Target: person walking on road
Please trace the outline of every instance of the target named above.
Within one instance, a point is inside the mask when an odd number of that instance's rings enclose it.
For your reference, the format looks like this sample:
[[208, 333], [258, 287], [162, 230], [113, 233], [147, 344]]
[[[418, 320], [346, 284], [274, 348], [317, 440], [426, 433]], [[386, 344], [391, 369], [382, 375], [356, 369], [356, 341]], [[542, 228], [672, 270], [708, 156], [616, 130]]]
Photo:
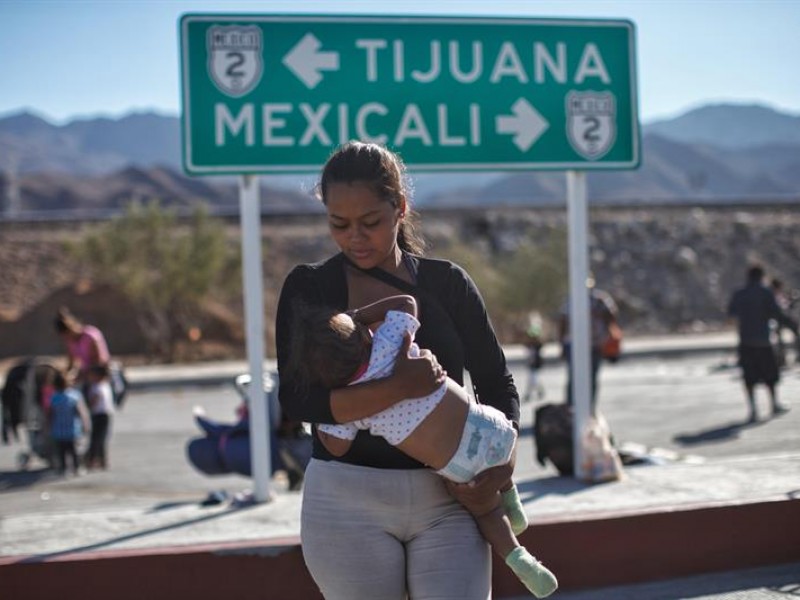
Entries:
[[[590, 277], [586, 283], [589, 290], [590, 328], [591, 362], [590, 384], [591, 382], [591, 409], [593, 413], [596, 405], [598, 383], [597, 383], [600, 366], [603, 359], [603, 346], [610, 335], [613, 328], [617, 327], [618, 311], [617, 305], [610, 294], [595, 287], [594, 279]], [[558, 327], [559, 336], [562, 346], [562, 354], [567, 362], [568, 368], [567, 402], [573, 405], [573, 385], [574, 375], [571, 360], [571, 339], [569, 319], [569, 299], [568, 297], [559, 316]]]
[[96, 365], [109, 365], [110, 355], [107, 343], [104, 335], [97, 327], [83, 323], [66, 308], [62, 307], [58, 311], [54, 321], [54, 327], [66, 346], [67, 361], [66, 372], [73, 379], [74, 383], [83, 386], [84, 395], [88, 390], [88, 375], [89, 369]]
[[[774, 333], [775, 345], [779, 368], [783, 368], [789, 365], [788, 359], [787, 344], [784, 339], [783, 333], [783, 329], [790, 329], [784, 325], [772, 319], [770, 324]], [[793, 300], [786, 292], [782, 281], [778, 278], [772, 278], [770, 282], [770, 288], [775, 296], [777, 302], [782, 311], [790, 316], [793, 304]], [[796, 329], [793, 333], [794, 343], [796, 350], [795, 362], [800, 361], [800, 340]]]
[[[276, 316], [276, 344], [280, 384], [279, 399], [284, 410], [294, 419], [315, 423], [345, 423], [364, 418], [403, 400], [432, 394], [449, 376], [462, 386], [466, 367], [480, 402], [496, 407], [518, 428], [519, 396], [480, 294], [469, 275], [455, 263], [423, 257], [424, 244], [414, 232], [403, 163], [396, 154], [374, 143], [349, 142], [333, 152], [323, 169], [318, 191], [327, 213], [331, 237], [341, 251], [324, 262], [295, 266], [283, 283]], [[349, 450], [340, 458], [328, 452], [315, 433], [313, 456], [307, 469], [301, 514], [301, 541], [307, 567], [326, 599], [397, 598], [452, 600], [485, 600], [491, 596], [491, 550], [463, 504], [486, 502], [512, 474], [517, 449], [508, 463], [487, 469], [465, 485], [449, 482], [370, 431], [359, 431]], [[390, 376], [332, 390], [317, 383], [304, 392], [288, 371], [295, 310], [300, 302], [345, 311], [403, 293], [413, 295], [419, 303], [421, 325], [416, 337], [421, 350], [418, 358], [408, 356], [411, 339], [407, 336]]]
[[534, 396], [541, 401], [545, 394], [545, 389], [540, 379], [540, 371], [543, 365], [543, 347], [544, 345], [542, 328], [542, 316], [537, 312], [533, 312], [529, 314], [527, 328], [525, 332], [525, 344], [528, 350], [527, 365], [527, 380], [525, 392], [521, 399], [525, 403], [530, 402]]
[[771, 402], [772, 416], [778, 416], [789, 409], [778, 401], [777, 386], [780, 378], [779, 365], [770, 339], [771, 329], [769, 320], [773, 320], [797, 333], [797, 323], [782, 310], [776, 300], [774, 293], [764, 283], [765, 270], [759, 265], [752, 265], [747, 272], [746, 285], [734, 292], [729, 302], [727, 311], [729, 316], [737, 320], [739, 366], [741, 367], [749, 410], [749, 422], [758, 421], [758, 415], [755, 398], [755, 386], [761, 382], [767, 387]]

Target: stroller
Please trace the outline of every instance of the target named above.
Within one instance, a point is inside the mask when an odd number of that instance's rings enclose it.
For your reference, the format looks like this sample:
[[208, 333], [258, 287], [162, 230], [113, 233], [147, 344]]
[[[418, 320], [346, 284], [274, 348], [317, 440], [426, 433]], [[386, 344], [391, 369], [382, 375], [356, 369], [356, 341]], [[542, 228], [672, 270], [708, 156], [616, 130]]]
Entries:
[[54, 391], [53, 382], [57, 369], [51, 365], [35, 358], [27, 358], [12, 366], [7, 374], [2, 392], [2, 443], [21, 442], [20, 428], [24, 429], [27, 436], [28, 449], [18, 453], [17, 465], [20, 470], [27, 469], [32, 459], [37, 457], [52, 467], [52, 442], [46, 427], [46, 414]]
[[[234, 423], [221, 423], [209, 420], [201, 414], [195, 414], [195, 421], [203, 434], [188, 441], [186, 449], [188, 461], [199, 471], [207, 475], [239, 474], [247, 477], [251, 477], [250, 435], [248, 402], [251, 379], [250, 374], [242, 374], [235, 378], [234, 386], [242, 401], [239, 411], [239, 419]], [[270, 416], [270, 448], [272, 471], [285, 471], [288, 477], [290, 491], [301, 489], [306, 467], [310, 459], [312, 443], [310, 434], [305, 424], [291, 421], [282, 413], [277, 399], [278, 375], [274, 372], [265, 374], [263, 381], [263, 387]]]

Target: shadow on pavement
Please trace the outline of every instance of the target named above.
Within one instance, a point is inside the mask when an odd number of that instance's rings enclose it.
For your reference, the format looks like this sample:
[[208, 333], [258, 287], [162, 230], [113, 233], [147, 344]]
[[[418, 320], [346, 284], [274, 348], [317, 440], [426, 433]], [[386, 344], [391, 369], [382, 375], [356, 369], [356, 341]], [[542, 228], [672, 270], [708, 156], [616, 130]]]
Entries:
[[185, 520], [158, 527], [147, 529], [95, 543], [70, 548], [55, 552], [32, 555], [21, 559], [17, 563], [36, 563], [71, 554], [96, 551], [121, 543], [148, 536], [192, 526], [201, 523], [237, 514], [244, 510], [257, 506], [232, 506], [224, 510], [213, 514]]
[[562, 476], [551, 476], [540, 478], [530, 479], [523, 481], [517, 482], [517, 488], [523, 503], [547, 496], [566, 496], [583, 490], [597, 484], [586, 483], [572, 477]]
[[52, 481], [60, 478], [51, 469], [47, 468], [40, 468], [42, 469], [18, 471], [0, 471], [0, 492], [33, 486], [44, 481]]
[[733, 422], [717, 427], [692, 433], [686, 433], [678, 434], [673, 437], [673, 441], [684, 446], [689, 446], [703, 443], [728, 441], [737, 438], [742, 430], [758, 426], [765, 423], [761, 421], [752, 422], [748, 421], [742, 421], [740, 422]]
[[202, 505], [202, 501], [180, 501], [178, 502], [165, 502], [159, 503], [155, 505], [146, 512], [147, 514], [151, 514], [173, 509], [182, 508], [187, 506], [191, 506]]

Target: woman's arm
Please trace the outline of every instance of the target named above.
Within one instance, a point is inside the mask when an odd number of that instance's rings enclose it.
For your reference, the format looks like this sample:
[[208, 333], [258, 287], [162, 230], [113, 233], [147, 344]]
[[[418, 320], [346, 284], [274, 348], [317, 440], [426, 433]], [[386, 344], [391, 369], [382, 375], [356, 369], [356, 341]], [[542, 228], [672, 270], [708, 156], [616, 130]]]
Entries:
[[94, 336], [87, 333], [81, 334], [89, 340], [88, 347], [88, 364], [81, 366], [85, 373], [90, 367], [101, 363], [100, 353], [98, 345], [98, 342]]
[[465, 270], [452, 263], [447, 279], [447, 283], [440, 297], [447, 307], [462, 342], [465, 359], [465, 367], [469, 374], [479, 401], [499, 409], [518, 427], [520, 415], [519, 396], [511, 374], [508, 368], [502, 347], [498, 341], [483, 300], [477, 287]]
[[76, 409], [82, 424], [83, 430], [82, 430], [84, 435], [89, 435], [91, 426], [91, 421], [89, 413], [82, 399], [79, 399], [76, 404]]
[[75, 358], [72, 345], [70, 341], [66, 340], [64, 342], [66, 351], [66, 355], [67, 363], [65, 369], [65, 373], [72, 374], [75, 366]]

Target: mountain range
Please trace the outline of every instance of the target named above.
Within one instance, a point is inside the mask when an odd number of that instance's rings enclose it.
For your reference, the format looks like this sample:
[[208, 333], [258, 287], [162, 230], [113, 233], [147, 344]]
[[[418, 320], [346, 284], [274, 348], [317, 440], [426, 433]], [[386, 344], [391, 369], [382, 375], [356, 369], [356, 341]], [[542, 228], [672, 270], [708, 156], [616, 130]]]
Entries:
[[[159, 198], [165, 205], [189, 206], [203, 200], [217, 209], [235, 211], [238, 201], [235, 179], [228, 177], [187, 177], [181, 173], [180, 122], [177, 116], [138, 112], [118, 119], [101, 118], [76, 120], [58, 126], [28, 111], [0, 117], [0, 215], [45, 210], [115, 211], [131, 199]], [[637, 170], [592, 172], [587, 179], [590, 199], [596, 202], [647, 203], [719, 203], [737, 200], [785, 199], [794, 202], [800, 195], [800, 117], [759, 105], [705, 105], [677, 117], [642, 126], [642, 164]], [[416, 201], [419, 207], [446, 207], [500, 205], [560, 205], [565, 201], [565, 176], [560, 172], [413, 174]], [[314, 177], [262, 176], [264, 210], [303, 211], [318, 208], [310, 193]]]

